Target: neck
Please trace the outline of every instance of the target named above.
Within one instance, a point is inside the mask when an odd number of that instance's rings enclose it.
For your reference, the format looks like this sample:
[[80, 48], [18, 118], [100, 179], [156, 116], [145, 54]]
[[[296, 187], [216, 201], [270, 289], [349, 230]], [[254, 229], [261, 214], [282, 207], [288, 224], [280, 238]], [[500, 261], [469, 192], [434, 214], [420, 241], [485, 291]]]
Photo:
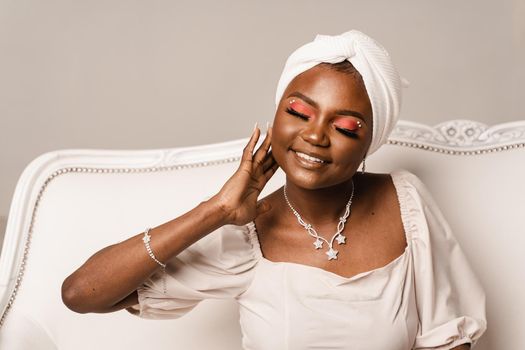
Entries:
[[[339, 220], [344, 214], [352, 192], [352, 180], [347, 181], [333, 186], [317, 189], [305, 189], [294, 184], [286, 179], [286, 194], [290, 203], [306, 223], [310, 223], [314, 226], [338, 224]], [[290, 214], [294, 215], [291, 209], [282, 195]]]

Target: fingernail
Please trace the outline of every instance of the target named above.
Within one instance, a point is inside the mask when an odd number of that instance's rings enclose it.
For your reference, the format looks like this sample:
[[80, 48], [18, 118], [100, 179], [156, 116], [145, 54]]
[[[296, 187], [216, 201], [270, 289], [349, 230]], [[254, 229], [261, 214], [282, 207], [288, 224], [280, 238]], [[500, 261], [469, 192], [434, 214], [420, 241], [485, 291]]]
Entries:
[[258, 122], [256, 122], [254, 126], [253, 132], [256, 130]]
[[266, 127], [266, 131], [270, 130], [269, 129], [269, 123], [267, 120]]

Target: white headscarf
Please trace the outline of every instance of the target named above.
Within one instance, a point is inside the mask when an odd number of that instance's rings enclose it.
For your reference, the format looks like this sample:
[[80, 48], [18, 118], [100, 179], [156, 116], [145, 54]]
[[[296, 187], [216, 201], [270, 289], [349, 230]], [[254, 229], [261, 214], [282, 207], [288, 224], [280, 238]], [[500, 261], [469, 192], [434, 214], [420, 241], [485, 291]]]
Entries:
[[[337, 63], [348, 59], [362, 76], [372, 107], [373, 119], [372, 140], [367, 155], [374, 153], [380, 146], [386, 142], [397, 121], [401, 104], [401, 95], [402, 79], [395, 68], [387, 51], [377, 42], [363, 33], [356, 30], [352, 30], [335, 36], [323, 35], [317, 35], [315, 39], [299, 48], [290, 55], [286, 63], [278, 84], [276, 94], [276, 105], [277, 107], [286, 88], [296, 76], [322, 62], [331, 63]], [[409, 82], [403, 81], [404, 86]]]

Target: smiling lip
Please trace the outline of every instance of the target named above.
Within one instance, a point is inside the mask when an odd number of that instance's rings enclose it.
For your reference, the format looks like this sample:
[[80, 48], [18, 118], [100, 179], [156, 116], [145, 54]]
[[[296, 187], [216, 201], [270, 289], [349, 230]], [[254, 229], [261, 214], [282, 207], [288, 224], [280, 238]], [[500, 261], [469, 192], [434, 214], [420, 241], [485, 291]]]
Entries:
[[292, 150], [294, 157], [303, 167], [313, 169], [318, 169], [323, 167], [327, 165], [329, 163], [327, 162], [320, 162], [310, 161], [306, 159], [300, 157], [296, 152]]
[[303, 152], [305, 151], [291, 149], [294, 153], [298, 152], [303, 153], [310, 156], [321, 160], [325, 162], [323, 163], [330, 163], [330, 161], [324, 157], [316, 153], [312, 152]]

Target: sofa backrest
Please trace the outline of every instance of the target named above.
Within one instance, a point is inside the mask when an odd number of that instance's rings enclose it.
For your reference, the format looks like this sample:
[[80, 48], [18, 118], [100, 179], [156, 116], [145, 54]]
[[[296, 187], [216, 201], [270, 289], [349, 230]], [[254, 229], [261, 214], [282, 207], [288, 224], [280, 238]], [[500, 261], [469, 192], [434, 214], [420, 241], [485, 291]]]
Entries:
[[[223, 143], [171, 149], [130, 151], [64, 150], [44, 154], [28, 165], [19, 180], [13, 199], [0, 261], [0, 349], [143, 349], [241, 349], [240, 331], [237, 306], [233, 300], [206, 300], [182, 318], [173, 320], [144, 320], [131, 315], [124, 310], [110, 314], [76, 314], [62, 305], [60, 289], [63, 280], [97, 250], [141, 232], [146, 227], [162, 223], [182, 214], [217, 192], [238, 167], [240, 157], [247, 138]], [[399, 123], [387, 144], [367, 160], [367, 172], [387, 172], [402, 168], [415, 173], [428, 187], [442, 210], [484, 287], [487, 294], [488, 329], [475, 348], [482, 350], [498, 348], [525, 349], [525, 339], [522, 335], [525, 287], [525, 218], [525, 121], [488, 127], [472, 121], [456, 120], [431, 127], [405, 121]], [[284, 184], [285, 175], [280, 168], [262, 192], [262, 197]]]

